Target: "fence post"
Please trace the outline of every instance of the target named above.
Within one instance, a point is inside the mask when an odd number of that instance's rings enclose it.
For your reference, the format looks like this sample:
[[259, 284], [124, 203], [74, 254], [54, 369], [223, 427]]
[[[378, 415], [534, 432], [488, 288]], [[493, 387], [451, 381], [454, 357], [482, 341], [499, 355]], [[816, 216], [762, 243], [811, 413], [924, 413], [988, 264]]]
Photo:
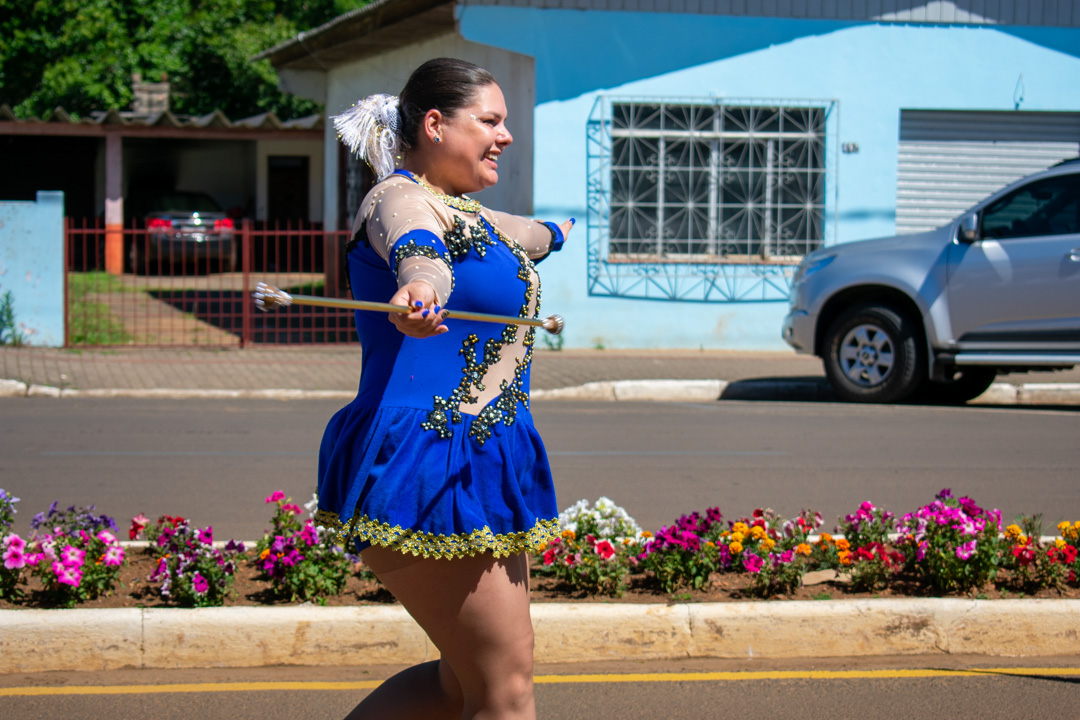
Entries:
[[241, 307], [242, 319], [240, 347], [244, 349], [253, 339], [253, 304], [250, 300], [250, 278], [253, 250], [252, 245], [251, 218], [242, 218], [240, 238], [241, 246], [242, 286]]

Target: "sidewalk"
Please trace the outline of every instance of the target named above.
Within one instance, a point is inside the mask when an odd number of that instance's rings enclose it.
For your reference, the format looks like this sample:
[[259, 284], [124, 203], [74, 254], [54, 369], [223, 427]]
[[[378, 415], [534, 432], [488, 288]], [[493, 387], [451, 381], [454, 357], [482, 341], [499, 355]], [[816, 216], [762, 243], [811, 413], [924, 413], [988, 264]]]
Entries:
[[[360, 372], [359, 347], [309, 346], [236, 349], [138, 349], [74, 350], [0, 347], [0, 394], [14, 395], [219, 396], [339, 396], [346, 399], [355, 394]], [[534, 398], [711, 400], [718, 399], [795, 400], [831, 400], [820, 359], [791, 352], [577, 350], [555, 351], [537, 350], [533, 364], [532, 385]], [[996, 404], [1080, 404], [1080, 369], [1058, 372], [1003, 375], [980, 401]], [[655, 380], [675, 380], [679, 383], [659, 383]], [[705, 384], [684, 381], [710, 381]]]

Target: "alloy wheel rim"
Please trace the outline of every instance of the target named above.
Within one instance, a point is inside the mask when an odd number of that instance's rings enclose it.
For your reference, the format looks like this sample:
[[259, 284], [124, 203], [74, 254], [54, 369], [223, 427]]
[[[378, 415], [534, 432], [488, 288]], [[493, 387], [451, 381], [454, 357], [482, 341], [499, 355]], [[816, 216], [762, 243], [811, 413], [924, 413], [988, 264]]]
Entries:
[[873, 324], [860, 324], [851, 329], [844, 337], [839, 349], [839, 362], [844, 375], [852, 382], [860, 387], [871, 388], [876, 387], [886, 381], [893, 369], [895, 358], [894, 340], [880, 327]]

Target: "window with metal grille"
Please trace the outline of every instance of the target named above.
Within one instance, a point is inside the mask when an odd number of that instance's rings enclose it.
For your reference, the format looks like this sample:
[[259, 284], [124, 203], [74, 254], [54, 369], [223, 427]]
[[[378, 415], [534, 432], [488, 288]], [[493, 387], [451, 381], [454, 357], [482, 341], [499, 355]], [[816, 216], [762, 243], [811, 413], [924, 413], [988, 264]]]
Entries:
[[610, 175], [607, 261], [615, 263], [746, 263], [792, 260], [820, 246], [824, 239], [826, 109], [821, 107], [760, 106], [651, 102], [612, 102], [610, 126]]

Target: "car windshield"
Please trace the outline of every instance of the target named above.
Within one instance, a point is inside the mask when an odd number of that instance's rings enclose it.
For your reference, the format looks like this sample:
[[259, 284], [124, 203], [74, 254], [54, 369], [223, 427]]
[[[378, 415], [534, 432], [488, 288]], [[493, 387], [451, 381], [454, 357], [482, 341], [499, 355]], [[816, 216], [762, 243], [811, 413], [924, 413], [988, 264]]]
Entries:
[[220, 208], [212, 198], [202, 193], [194, 193], [174, 192], [155, 197], [151, 205], [151, 212], [193, 212], [206, 213], [220, 212]]

